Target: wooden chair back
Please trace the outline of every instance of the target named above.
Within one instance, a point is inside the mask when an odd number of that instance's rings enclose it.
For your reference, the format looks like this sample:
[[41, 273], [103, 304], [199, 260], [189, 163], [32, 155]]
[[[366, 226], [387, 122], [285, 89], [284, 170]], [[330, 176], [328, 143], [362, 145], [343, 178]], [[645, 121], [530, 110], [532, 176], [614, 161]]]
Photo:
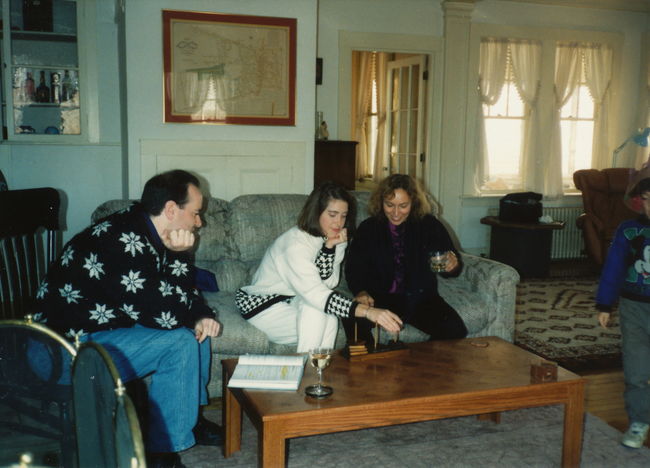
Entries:
[[34, 189], [0, 191], [0, 212], [4, 213], [0, 226], [0, 319], [12, 319], [21, 318], [28, 312], [31, 301], [35, 295], [49, 265], [57, 255], [60, 208], [60, 196], [54, 188], [38, 188]]

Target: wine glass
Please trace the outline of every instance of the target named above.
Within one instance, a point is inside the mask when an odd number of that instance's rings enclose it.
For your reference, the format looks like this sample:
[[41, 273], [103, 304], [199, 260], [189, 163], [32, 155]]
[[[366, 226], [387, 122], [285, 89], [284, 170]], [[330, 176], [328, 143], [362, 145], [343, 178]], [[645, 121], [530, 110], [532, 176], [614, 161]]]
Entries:
[[323, 398], [327, 397], [333, 393], [332, 387], [323, 385], [322, 382], [322, 374], [324, 369], [330, 365], [333, 353], [333, 348], [325, 348], [319, 347], [317, 348], [313, 348], [309, 350], [309, 357], [311, 365], [316, 368], [318, 375], [318, 383], [309, 386], [305, 388], [305, 393], [309, 396], [316, 398]]
[[430, 253], [430, 267], [433, 272], [438, 273], [446, 271], [446, 266], [448, 257], [448, 253], [444, 251], [434, 251]]

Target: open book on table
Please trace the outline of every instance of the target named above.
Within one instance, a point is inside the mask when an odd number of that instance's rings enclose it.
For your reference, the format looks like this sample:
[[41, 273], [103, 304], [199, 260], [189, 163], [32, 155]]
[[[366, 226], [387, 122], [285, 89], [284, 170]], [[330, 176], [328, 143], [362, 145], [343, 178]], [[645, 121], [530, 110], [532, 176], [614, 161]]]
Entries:
[[234, 371], [228, 383], [228, 387], [242, 388], [288, 390], [297, 390], [300, 384], [302, 378], [306, 356], [257, 355], [241, 355], [239, 359]]

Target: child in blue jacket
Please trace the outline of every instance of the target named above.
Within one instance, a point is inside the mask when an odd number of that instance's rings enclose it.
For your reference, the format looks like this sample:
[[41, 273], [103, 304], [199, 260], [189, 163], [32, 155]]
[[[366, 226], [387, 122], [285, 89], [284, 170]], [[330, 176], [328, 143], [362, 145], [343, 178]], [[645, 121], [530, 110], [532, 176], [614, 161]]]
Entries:
[[625, 385], [624, 398], [630, 424], [620, 443], [631, 448], [639, 448], [645, 443], [650, 425], [650, 228], [650, 168], [644, 168], [637, 175], [630, 185], [626, 197], [626, 204], [639, 213], [640, 217], [622, 222], [618, 227], [602, 271], [596, 298], [599, 324], [606, 329], [614, 305], [618, 299], [620, 324], [622, 335], [622, 350]]

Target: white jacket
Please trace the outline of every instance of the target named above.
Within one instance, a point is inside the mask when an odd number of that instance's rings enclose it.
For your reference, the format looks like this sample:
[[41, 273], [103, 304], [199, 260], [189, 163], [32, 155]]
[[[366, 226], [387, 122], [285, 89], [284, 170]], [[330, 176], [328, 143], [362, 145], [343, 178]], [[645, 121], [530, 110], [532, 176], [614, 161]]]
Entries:
[[315, 262], [319, 252], [325, 243], [323, 238], [310, 235], [297, 227], [293, 227], [278, 237], [267, 250], [252, 280], [252, 284], [241, 288], [245, 292], [250, 295], [267, 295], [298, 296], [310, 306], [320, 310], [325, 310], [328, 299], [332, 293], [332, 289], [338, 285], [340, 277], [340, 265], [344, 258], [347, 242], [335, 246], [334, 266], [332, 274], [327, 279], [321, 279], [318, 268]]

